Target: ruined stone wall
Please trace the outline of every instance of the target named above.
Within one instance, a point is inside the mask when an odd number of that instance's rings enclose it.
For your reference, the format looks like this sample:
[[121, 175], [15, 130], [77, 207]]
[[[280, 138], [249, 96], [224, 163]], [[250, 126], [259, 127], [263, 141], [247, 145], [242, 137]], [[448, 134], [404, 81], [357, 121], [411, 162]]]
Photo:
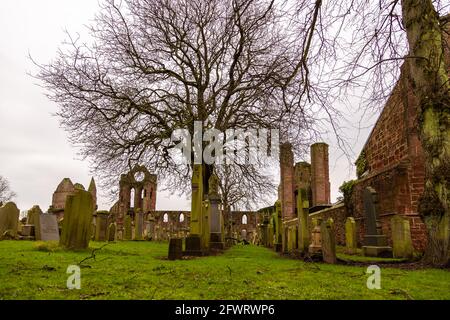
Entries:
[[[231, 216], [232, 214], [232, 233], [238, 236], [240, 240], [243, 233], [244, 229], [247, 236], [246, 240], [250, 241], [253, 235], [257, 232], [257, 228], [258, 224], [262, 222], [262, 215], [252, 211], [232, 211]], [[246, 215], [247, 219], [247, 224], [243, 224], [243, 216]]]
[[185, 235], [189, 232], [190, 220], [190, 211], [153, 211], [148, 213], [145, 220], [152, 221], [153, 234], [157, 234], [156, 239], [159, 240], [168, 240], [170, 236], [181, 235]]

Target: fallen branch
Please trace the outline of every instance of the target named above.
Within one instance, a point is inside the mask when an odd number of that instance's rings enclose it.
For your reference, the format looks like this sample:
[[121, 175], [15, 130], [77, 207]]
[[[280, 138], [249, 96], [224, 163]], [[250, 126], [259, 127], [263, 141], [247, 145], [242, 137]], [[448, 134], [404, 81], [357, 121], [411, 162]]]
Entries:
[[102, 249], [106, 246], [110, 244], [108, 243], [105, 244], [99, 248], [94, 248], [92, 251], [90, 256], [83, 259], [77, 264], [80, 265], [85, 261], [89, 260], [90, 259], [94, 259], [95, 261], [96, 257], [96, 251], [98, 251]]

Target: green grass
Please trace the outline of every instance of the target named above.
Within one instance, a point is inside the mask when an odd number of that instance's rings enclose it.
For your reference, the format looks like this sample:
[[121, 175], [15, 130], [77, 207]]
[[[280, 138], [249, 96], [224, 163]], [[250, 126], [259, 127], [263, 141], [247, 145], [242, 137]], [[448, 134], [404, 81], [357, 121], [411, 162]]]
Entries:
[[[168, 244], [151, 242], [121, 242], [110, 244], [96, 252], [96, 259], [89, 259], [82, 263], [85, 267], [81, 269], [81, 290], [68, 290], [66, 286], [68, 265], [77, 264], [85, 258], [90, 256], [91, 251], [73, 252], [64, 251], [55, 247], [27, 241], [0, 241], [0, 299], [408, 299], [450, 299], [450, 272], [443, 270], [431, 269], [411, 271], [381, 267], [381, 290], [369, 290], [366, 286], [367, 276], [365, 267], [308, 263], [283, 257], [266, 248], [251, 246], [236, 246], [226, 251], [223, 255], [177, 261], [166, 261]], [[105, 243], [91, 242], [91, 248], [99, 248]]]

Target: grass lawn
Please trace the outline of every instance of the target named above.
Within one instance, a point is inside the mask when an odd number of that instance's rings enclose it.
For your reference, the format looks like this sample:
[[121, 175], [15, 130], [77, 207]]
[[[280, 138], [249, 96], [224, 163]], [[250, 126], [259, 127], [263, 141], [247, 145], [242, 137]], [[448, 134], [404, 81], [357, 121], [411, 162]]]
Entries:
[[[450, 299], [450, 271], [432, 269], [411, 271], [407, 270], [381, 267], [381, 290], [369, 290], [366, 286], [367, 276], [365, 267], [308, 263], [283, 257], [268, 249], [254, 246], [236, 246], [228, 250], [223, 255], [177, 261], [166, 261], [168, 244], [152, 242], [124, 242], [112, 243], [96, 252], [96, 259], [89, 259], [82, 262], [81, 277], [81, 290], [70, 290], [66, 288], [67, 266], [78, 263], [90, 255], [91, 250], [82, 252], [70, 252], [58, 250], [48, 252], [38, 250], [35, 242], [27, 241], [0, 241], [0, 299], [408, 299]], [[105, 243], [91, 242], [91, 249], [101, 247]]]

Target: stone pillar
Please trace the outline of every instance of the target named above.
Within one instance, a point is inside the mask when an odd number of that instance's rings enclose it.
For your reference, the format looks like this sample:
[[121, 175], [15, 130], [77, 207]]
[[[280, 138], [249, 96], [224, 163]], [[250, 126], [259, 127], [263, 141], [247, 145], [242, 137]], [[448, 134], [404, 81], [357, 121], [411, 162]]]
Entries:
[[305, 254], [308, 250], [310, 239], [309, 229], [308, 225], [309, 207], [309, 201], [308, 201], [306, 189], [300, 188], [302, 189], [298, 189], [297, 200], [298, 219], [299, 225], [299, 251]]
[[292, 151], [292, 147], [290, 143], [283, 143], [280, 147], [280, 168], [281, 202], [281, 206], [282, 216], [283, 220], [289, 220], [295, 218], [295, 214], [294, 177], [294, 156]]
[[71, 249], [84, 249], [88, 248], [91, 235], [91, 226], [94, 209], [94, 205], [91, 193], [81, 190], [77, 190], [75, 194], [67, 197], [65, 205], [64, 219], [63, 223], [62, 232], [60, 240], [60, 244], [65, 247]]
[[357, 250], [357, 238], [356, 223], [353, 217], [349, 217], [346, 219], [345, 228], [346, 249], [346, 254], [356, 254]]
[[209, 219], [210, 219], [209, 215], [210, 201], [205, 199], [202, 203], [201, 216], [202, 220], [201, 241], [201, 249], [203, 253], [207, 253], [209, 251], [210, 239], [210, 226]]
[[192, 183], [191, 211], [190, 224], [190, 235], [186, 239], [186, 255], [202, 255], [202, 245], [201, 241], [203, 218], [202, 210], [203, 206], [203, 169], [202, 165], [197, 164], [193, 166]]
[[220, 198], [218, 190], [219, 186], [218, 178], [214, 173], [209, 179], [209, 191], [208, 195], [209, 201], [209, 210], [210, 242], [209, 246], [211, 250], [224, 250], [225, 246], [222, 236], [223, 225], [223, 221], [221, 215], [219, 207], [220, 202]]
[[326, 205], [324, 206], [330, 205], [330, 193], [329, 170], [328, 147], [327, 143], [316, 143], [311, 146], [311, 177], [312, 199], [312, 207]]

